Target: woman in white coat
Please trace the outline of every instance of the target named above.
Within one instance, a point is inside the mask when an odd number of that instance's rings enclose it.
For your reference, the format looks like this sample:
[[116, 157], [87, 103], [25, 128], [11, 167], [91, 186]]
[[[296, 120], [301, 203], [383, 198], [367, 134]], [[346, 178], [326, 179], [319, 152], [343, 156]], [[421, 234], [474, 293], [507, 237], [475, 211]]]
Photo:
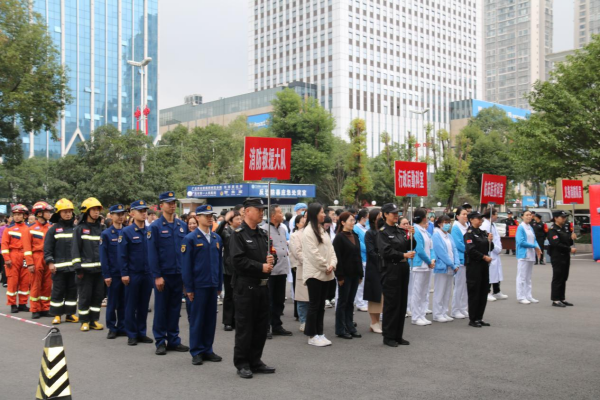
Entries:
[[517, 227], [516, 242], [517, 251], [516, 255], [518, 261], [517, 268], [516, 288], [517, 300], [520, 304], [525, 304], [538, 303], [539, 301], [532, 296], [532, 271], [537, 253], [538, 258], [541, 254], [540, 248], [536, 240], [534, 231], [530, 224], [533, 216], [531, 211], [525, 211], [522, 217], [524, 222]]
[[448, 314], [450, 295], [452, 291], [452, 283], [454, 275], [458, 272], [461, 264], [456, 246], [450, 235], [451, 221], [450, 217], [444, 214], [437, 218], [432, 239], [436, 262], [433, 272], [435, 283], [435, 289], [433, 297], [433, 320], [437, 322], [448, 322], [454, 320]]
[[502, 251], [502, 245], [500, 236], [494, 223], [498, 220], [497, 210], [490, 207], [491, 208], [486, 209], [483, 215], [484, 219], [480, 229], [492, 234], [493, 238], [494, 249], [489, 254], [492, 260], [489, 266], [489, 273], [490, 291], [488, 294], [488, 301], [504, 300], [509, 297], [501, 292], [500, 284], [503, 280], [502, 261], [501, 263], [500, 255]]
[[303, 281], [303, 263], [302, 240], [303, 231], [306, 221], [306, 215], [298, 215], [295, 219], [295, 224], [289, 242], [290, 261], [292, 269], [295, 269], [295, 280], [294, 301], [295, 301], [300, 324], [299, 330], [303, 333], [305, 325], [309, 302], [308, 290]]

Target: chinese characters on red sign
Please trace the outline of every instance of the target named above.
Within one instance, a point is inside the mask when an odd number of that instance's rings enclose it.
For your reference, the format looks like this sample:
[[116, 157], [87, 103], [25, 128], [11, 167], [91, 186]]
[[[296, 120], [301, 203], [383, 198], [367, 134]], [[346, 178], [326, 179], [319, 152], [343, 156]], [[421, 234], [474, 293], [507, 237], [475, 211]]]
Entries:
[[483, 204], [488, 204], [492, 203], [497, 204], [505, 204], [506, 184], [506, 176], [502, 176], [486, 174], [482, 174], [481, 198], [480, 202]]
[[427, 163], [413, 162], [395, 161], [395, 196], [412, 196], [427, 197]]
[[270, 138], [258, 137], [245, 137], [244, 160], [244, 180], [259, 180], [267, 178], [282, 180], [286, 180], [290, 179], [291, 150], [291, 139]]
[[563, 200], [563, 204], [584, 204], [583, 187], [583, 181], [579, 180], [562, 180]]

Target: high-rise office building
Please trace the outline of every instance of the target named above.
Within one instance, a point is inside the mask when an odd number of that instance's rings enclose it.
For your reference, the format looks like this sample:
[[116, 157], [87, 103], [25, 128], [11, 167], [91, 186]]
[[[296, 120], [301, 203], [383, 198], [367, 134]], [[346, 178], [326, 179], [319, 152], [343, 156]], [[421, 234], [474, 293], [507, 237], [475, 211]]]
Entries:
[[584, 46], [590, 41], [593, 34], [600, 34], [600, 0], [574, 0], [574, 48], [576, 49]]
[[485, 100], [515, 107], [529, 109], [530, 107], [524, 96], [531, 91], [533, 85], [537, 80], [546, 81], [552, 65], [546, 56], [552, 52], [553, 18], [553, 0], [484, 0], [483, 36], [485, 56], [484, 61], [485, 85]]
[[249, 89], [257, 91], [297, 81], [316, 84], [319, 102], [334, 115], [336, 122], [335, 134], [345, 138], [352, 118], [366, 119], [368, 136], [368, 150], [370, 154], [378, 154], [383, 146], [380, 139], [381, 133], [388, 132], [393, 141], [403, 143], [407, 138], [408, 132], [417, 137], [418, 142], [424, 142], [424, 125], [430, 123], [436, 129], [449, 128], [449, 103], [456, 100], [477, 97], [481, 87], [478, 66], [480, 44], [477, 38], [480, 31], [480, 8], [474, 0], [248, 0], [249, 10]]
[[[32, 0], [33, 10], [41, 15], [47, 26], [50, 35], [60, 52], [60, 62], [67, 67], [69, 91], [73, 99], [67, 106], [57, 125], [60, 141], [52, 141], [47, 132], [42, 132], [37, 135], [27, 132], [22, 133], [25, 156], [41, 156], [58, 157], [75, 151], [77, 142], [90, 139], [90, 135], [98, 126], [111, 124], [123, 131], [136, 128], [135, 112], [141, 105], [141, 80], [144, 75], [144, 82], [146, 103], [150, 111], [147, 122], [149, 135], [155, 136], [158, 131], [158, 103], [157, 88], [158, 54], [158, 0]], [[129, 65], [127, 61], [140, 62], [149, 57], [153, 59], [145, 68], [146, 72], [143, 76], [139, 68]]]

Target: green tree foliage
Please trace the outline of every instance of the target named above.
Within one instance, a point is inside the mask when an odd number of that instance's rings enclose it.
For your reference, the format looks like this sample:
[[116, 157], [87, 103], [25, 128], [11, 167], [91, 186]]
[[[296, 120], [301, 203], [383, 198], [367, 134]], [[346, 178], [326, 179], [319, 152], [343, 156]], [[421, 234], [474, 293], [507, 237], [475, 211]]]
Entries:
[[[514, 136], [515, 146], [519, 151], [517, 157], [522, 167], [532, 175], [537, 175], [547, 179], [574, 177], [582, 175], [593, 175], [600, 174], [600, 110], [597, 106], [600, 102], [600, 37], [596, 36], [590, 43], [566, 61], [557, 65], [548, 81], [535, 83], [529, 98], [530, 104], [534, 111], [529, 120], [519, 122]], [[526, 147], [536, 154], [533, 158], [525, 152]]]
[[454, 138], [453, 144], [448, 132], [444, 130], [440, 130], [437, 134], [442, 154], [439, 167], [434, 174], [434, 180], [437, 188], [435, 195], [449, 210], [453, 206], [454, 200], [456, 195], [461, 193], [464, 189], [469, 168], [469, 164], [470, 158], [469, 154], [471, 143], [466, 134], [462, 132]]
[[22, 150], [19, 138], [20, 128], [27, 132], [50, 131], [55, 135], [55, 126], [59, 113], [70, 98], [67, 92], [67, 77], [59, 59], [59, 54], [47, 32], [46, 24], [37, 13], [30, 13], [30, 0], [1, 0], [0, 5], [0, 156], [3, 156], [5, 164], [14, 165], [22, 162]]
[[69, 188], [69, 185], [59, 178], [66, 172], [60, 171], [56, 168], [57, 164], [55, 160], [50, 160], [39, 158], [26, 159], [18, 165], [8, 168], [4, 165], [0, 166], [0, 191], [10, 202], [31, 205], [40, 200], [47, 200], [51, 201]]
[[366, 151], [366, 124], [364, 120], [356, 118], [352, 121], [348, 133], [350, 140], [350, 151], [347, 158], [346, 165], [347, 176], [342, 191], [342, 195], [345, 203], [360, 206], [365, 194], [371, 191], [373, 187], [369, 171], [367, 167], [368, 159]]

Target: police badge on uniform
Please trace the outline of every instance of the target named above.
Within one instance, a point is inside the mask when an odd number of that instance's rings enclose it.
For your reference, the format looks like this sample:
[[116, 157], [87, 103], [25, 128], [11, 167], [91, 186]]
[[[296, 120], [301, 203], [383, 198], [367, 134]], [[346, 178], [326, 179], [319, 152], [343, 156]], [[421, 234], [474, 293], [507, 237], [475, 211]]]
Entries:
[[148, 231], [147, 234], [147, 239], [150, 239], [151, 237], [151, 231]]
[[183, 227], [180, 228], [180, 229], [181, 234], [182, 233], [184, 232]]
[[184, 253], [185, 253], [186, 249], [186, 245], [181, 245], [181, 252]]
[[122, 239], [122, 236], [119, 236], [118, 241], [118, 243], [121, 243]]

